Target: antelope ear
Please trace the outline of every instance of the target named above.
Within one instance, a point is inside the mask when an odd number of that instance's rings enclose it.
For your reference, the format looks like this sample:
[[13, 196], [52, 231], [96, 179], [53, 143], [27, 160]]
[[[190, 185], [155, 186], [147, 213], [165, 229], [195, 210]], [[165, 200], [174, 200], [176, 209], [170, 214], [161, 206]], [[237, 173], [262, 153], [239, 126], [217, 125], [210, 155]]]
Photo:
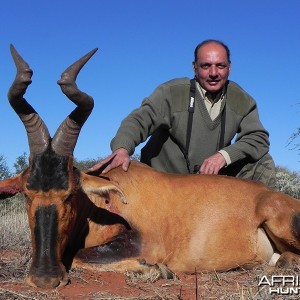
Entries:
[[117, 195], [123, 204], [127, 204], [127, 201], [125, 196], [121, 189], [114, 183], [104, 178], [89, 175], [82, 172], [81, 173], [81, 186], [84, 192], [88, 195], [93, 194], [97, 196], [104, 197], [110, 192], [111, 192]]
[[1, 182], [0, 180], [0, 199], [5, 199], [13, 196], [20, 192], [23, 192], [22, 175], [22, 173], [16, 176], [2, 180]]

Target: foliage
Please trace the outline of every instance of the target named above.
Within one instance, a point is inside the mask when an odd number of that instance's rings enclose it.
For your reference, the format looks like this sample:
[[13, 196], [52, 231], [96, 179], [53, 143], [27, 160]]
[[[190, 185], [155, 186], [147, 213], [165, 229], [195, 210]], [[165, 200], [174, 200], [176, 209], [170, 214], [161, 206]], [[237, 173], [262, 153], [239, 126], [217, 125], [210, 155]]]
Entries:
[[[276, 189], [281, 192], [288, 194], [295, 198], [300, 199], [300, 174], [289, 170], [286, 168], [278, 166], [276, 169], [277, 172], [276, 177], [277, 181], [276, 185]], [[74, 157], [74, 166], [81, 170], [87, 170], [104, 158], [99, 157], [95, 159], [91, 159], [79, 160]], [[28, 156], [26, 152], [25, 152], [17, 158], [14, 166], [16, 173], [20, 173], [21, 172], [28, 167]], [[0, 180], [13, 176], [9, 169], [6, 162], [5, 158], [0, 154]], [[135, 154], [131, 156], [131, 159], [136, 160], [140, 160], [140, 154]], [[300, 127], [297, 134], [300, 136]]]
[[[291, 149], [297, 149], [300, 153], [300, 143], [297, 141], [295, 140], [299, 139], [300, 135], [300, 127], [298, 127], [294, 133], [293, 133], [289, 139], [289, 141], [288, 145], [294, 147]], [[299, 105], [300, 105], [300, 103], [296, 103]]]
[[296, 139], [300, 137], [300, 126], [295, 133], [294, 132], [290, 138], [289, 145], [293, 144], [293, 149], [298, 149], [296, 150], [300, 151], [300, 143], [295, 141], [298, 140]]
[[281, 167], [277, 167], [276, 170], [276, 187], [278, 191], [285, 193], [289, 195], [298, 199], [300, 199], [300, 176], [298, 173], [289, 171], [287, 168]]
[[26, 152], [23, 152], [23, 154], [17, 157], [16, 161], [13, 166], [14, 166], [15, 170], [16, 175], [17, 174], [20, 173], [25, 170], [28, 166], [28, 156]]
[[100, 161], [102, 158], [93, 159], [77, 160], [75, 157], [74, 159], [74, 166], [80, 170], [86, 170], [88, 169]]
[[[23, 153], [23, 154], [17, 157], [16, 161], [13, 166], [14, 166], [16, 175], [17, 174], [20, 173], [28, 167], [28, 156], [26, 152]], [[82, 170], [87, 170], [101, 160], [103, 158], [91, 159], [79, 160], [75, 158], [74, 159], [74, 166], [79, 169]]]
[[5, 159], [3, 155], [0, 155], [0, 180], [2, 180], [11, 176], [11, 174], [9, 170], [9, 168]]
[[[97, 163], [103, 159], [104, 158], [99, 157], [95, 159], [91, 159], [79, 160], [75, 158], [74, 159], [74, 166], [80, 170], [86, 170], [93, 166]], [[140, 154], [135, 154], [131, 156], [132, 161], [133, 160], [135, 160], [139, 161], [140, 159]]]

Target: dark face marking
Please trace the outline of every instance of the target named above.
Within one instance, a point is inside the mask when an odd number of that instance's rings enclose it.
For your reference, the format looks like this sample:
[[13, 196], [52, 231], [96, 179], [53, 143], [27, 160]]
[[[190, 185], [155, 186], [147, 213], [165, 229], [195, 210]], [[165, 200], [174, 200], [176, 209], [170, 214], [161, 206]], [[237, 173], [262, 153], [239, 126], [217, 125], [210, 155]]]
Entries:
[[51, 273], [53, 267], [57, 266], [56, 250], [57, 246], [58, 230], [58, 213], [55, 205], [48, 206], [44, 206], [40, 207], [36, 210], [35, 216], [36, 222], [34, 230], [34, 235], [36, 247], [36, 255], [33, 261], [32, 267], [37, 269], [42, 273], [46, 271], [48, 274]]
[[48, 206], [42, 206], [38, 207], [35, 213], [35, 226], [33, 229], [33, 240], [36, 245], [33, 255], [31, 268], [30, 268], [27, 280], [32, 285], [43, 288], [55, 288], [62, 284], [67, 284], [68, 280], [67, 274], [65, 268], [61, 262], [60, 257], [57, 257], [58, 237], [58, 214], [56, 206], [52, 204]]
[[68, 164], [69, 156], [62, 156], [57, 154], [49, 147], [46, 151], [33, 157], [32, 165], [32, 169], [30, 171], [30, 175], [28, 179], [27, 188], [33, 190], [42, 191], [47, 192], [52, 189], [57, 189], [68, 190]]

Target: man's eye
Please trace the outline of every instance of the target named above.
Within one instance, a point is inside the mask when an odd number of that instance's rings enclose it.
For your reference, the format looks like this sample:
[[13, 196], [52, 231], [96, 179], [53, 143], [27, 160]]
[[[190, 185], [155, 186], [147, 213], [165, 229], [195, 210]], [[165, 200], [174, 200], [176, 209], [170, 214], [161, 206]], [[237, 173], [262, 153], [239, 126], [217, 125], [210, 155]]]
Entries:
[[228, 66], [224, 65], [218, 65], [216, 66], [220, 69], [224, 69]]
[[209, 65], [201, 65], [201, 68], [203, 69], [207, 69], [211, 66]]

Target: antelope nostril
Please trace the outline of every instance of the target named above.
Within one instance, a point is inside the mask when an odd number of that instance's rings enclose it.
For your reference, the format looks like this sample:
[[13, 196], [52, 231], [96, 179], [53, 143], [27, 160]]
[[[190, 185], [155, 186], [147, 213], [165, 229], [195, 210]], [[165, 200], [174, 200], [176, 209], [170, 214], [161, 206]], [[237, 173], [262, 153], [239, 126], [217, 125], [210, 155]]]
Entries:
[[27, 283], [31, 286], [44, 289], [51, 288], [51, 289], [56, 288], [61, 286], [65, 286], [68, 282], [69, 281], [58, 277], [49, 277], [37, 276], [39, 277], [33, 276], [29, 276], [27, 279]]

